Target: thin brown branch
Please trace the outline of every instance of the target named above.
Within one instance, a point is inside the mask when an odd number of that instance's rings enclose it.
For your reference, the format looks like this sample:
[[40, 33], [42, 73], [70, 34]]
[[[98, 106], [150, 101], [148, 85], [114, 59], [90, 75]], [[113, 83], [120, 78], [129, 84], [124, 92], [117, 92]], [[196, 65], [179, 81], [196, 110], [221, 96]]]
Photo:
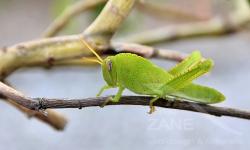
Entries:
[[112, 45], [112, 49], [117, 52], [119, 53], [122, 52], [127, 52], [137, 54], [142, 56], [146, 58], [153, 58], [169, 60], [180, 62], [181, 61], [187, 56], [187, 54], [179, 52], [174, 50], [162, 49], [158, 49], [154, 47], [139, 44], [129, 43], [113, 43]]
[[[183, 101], [177, 98], [168, 98], [167, 100], [163, 99], [160, 99], [154, 103], [154, 106], [165, 108], [169, 108], [174, 109], [183, 110], [202, 113], [217, 116], [225, 116], [241, 118], [250, 120], [250, 111], [241, 110], [232, 108], [214, 106], [195, 103], [193, 102]], [[96, 98], [74, 99], [55, 99], [37, 98], [40, 102], [40, 108], [46, 109], [47, 108], [80, 108], [97, 106], [101, 106], [105, 101], [109, 97], [94, 97]], [[144, 96], [122, 96], [119, 103], [113, 103], [111, 102], [106, 105], [134, 105], [149, 106], [149, 102], [152, 97]]]
[[[109, 97], [100, 97], [80, 99], [54, 99], [38, 98], [32, 99], [34, 98], [29, 98], [12, 88], [0, 82], [0, 94], [4, 95], [4, 96], [14, 100], [17, 103], [23, 106], [32, 110], [38, 110], [50, 108], [50, 109], [55, 108], [80, 108], [97, 106], [101, 106], [105, 101]], [[155, 102], [154, 105], [159, 107], [166, 108], [176, 109], [189, 111], [202, 113], [217, 116], [225, 116], [241, 118], [250, 120], [250, 111], [247, 111], [231, 108], [214, 106], [195, 103], [194, 102], [182, 101], [182, 99], [170, 97], [166, 99], [161, 99]], [[141, 96], [123, 96], [120, 101], [121, 102], [115, 103], [110, 102], [106, 105], [136, 105], [149, 106], [149, 100], [153, 97]]]
[[[164, 49], [160, 49], [150, 46], [143, 45], [139, 44], [131, 43], [111, 43], [111, 47], [103, 51], [103, 53], [99, 54], [103, 57], [105, 57], [108, 55], [114, 55], [120, 53], [131, 53], [139, 55], [146, 58], [152, 58], [161, 59], [179, 62], [186, 58], [188, 54], [183, 53], [175, 50]], [[97, 63], [89, 62], [81, 58], [72, 58], [74, 59], [69, 59], [55, 60], [53, 63], [47, 64], [48, 63], [40, 64], [42, 66], [49, 66], [50, 67], [55, 65], [56, 66], [62, 66], [60, 65], [67, 66], [73, 66], [71, 65], [78, 66], [94, 65], [98, 65]], [[86, 58], [89, 58], [91, 56], [86, 56]]]

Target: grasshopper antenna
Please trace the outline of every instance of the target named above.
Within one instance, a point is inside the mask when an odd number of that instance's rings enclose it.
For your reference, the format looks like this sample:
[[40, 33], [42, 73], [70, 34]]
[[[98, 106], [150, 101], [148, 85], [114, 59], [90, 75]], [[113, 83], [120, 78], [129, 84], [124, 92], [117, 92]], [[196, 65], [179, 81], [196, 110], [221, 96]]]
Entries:
[[102, 64], [99, 60], [91, 58], [83, 57], [82, 56], [82, 60], [86, 61], [99, 63], [101, 66]]
[[[80, 41], [94, 54], [97, 58], [98, 60], [94, 61], [97, 62], [100, 64], [104, 63], [103, 62], [103, 60], [96, 52], [84, 39], [85, 38], [80, 37]], [[86, 59], [85, 57], [84, 59]], [[89, 58], [88, 60], [90, 60]]]

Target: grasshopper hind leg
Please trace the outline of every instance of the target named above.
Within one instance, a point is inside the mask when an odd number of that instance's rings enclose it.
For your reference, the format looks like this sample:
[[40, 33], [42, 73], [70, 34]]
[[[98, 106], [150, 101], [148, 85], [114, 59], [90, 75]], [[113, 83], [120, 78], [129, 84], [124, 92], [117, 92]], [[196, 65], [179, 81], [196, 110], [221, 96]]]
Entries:
[[167, 95], [163, 96], [157, 96], [151, 99], [149, 103], [150, 111], [149, 110], [148, 114], [151, 114], [156, 111], [155, 106], [152, 104], [155, 102], [159, 99], [161, 98], [166, 100], [169, 101], [173, 102], [174, 101], [174, 97], [170, 95]]
[[154, 97], [154, 98], [150, 100], [149, 104], [150, 110], [148, 113], [149, 114], [153, 114], [151, 113], [155, 112], [156, 108], [155, 110], [155, 106], [153, 106], [153, 103], [159, 99], [161, 97], [156, 96], [158, 97]]

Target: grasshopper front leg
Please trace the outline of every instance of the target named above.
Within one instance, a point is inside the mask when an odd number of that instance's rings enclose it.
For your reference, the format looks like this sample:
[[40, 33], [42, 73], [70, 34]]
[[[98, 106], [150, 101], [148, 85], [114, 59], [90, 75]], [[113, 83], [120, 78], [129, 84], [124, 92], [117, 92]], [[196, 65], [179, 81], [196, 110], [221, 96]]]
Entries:
[[112, 97], [110, 101], [115, 102], [119, 102], [120, 99], [123, 91], [124, 91], [125, 88], [121, 86], [120, 86], [117, 93], [113, 99]]
[[96, 96], [99, 97], [104, 91], [109, 89], [113, 87], [110, 87], [112, 86], [106, 85], [102, 87]]
[[103, 107], [109, 102], [115, 102], [115, 103], [119, 102], [120, 99], [122, 95], [122, 91], [123, 92], [125, 88], [121, 86], [117, 87], [119, 88], [117, 94], [113, 97], [115, 98], [111, 97], [110, 97], [106, 100], [105, 101], [101, 106], [102, 107]]

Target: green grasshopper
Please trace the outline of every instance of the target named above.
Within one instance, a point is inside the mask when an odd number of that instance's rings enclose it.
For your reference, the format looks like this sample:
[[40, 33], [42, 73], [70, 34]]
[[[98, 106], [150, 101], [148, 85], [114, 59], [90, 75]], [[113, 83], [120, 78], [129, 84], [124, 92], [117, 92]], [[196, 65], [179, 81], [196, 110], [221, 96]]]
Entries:
[[149, 113], [155, 112], [155, 108], [152, 104], [160, 98], [166, 99], [169, 96], [181, 97], [181, 98], [200, 103], [209, 104], [221, 102], [225, 99], [224, 95], [218, 91], [212, 88], [192, 83], [193, 80], [206, 73], [210, 71], [213, 66], [213, 61], [210, 59], [203, 59], [199, 51], [194, 51], [191, 55], [171, 69], [167, 71], [164, 69], [157, 66], [150, 61], [140, 56], [134, 54], [128, 53], [121, 53], [114, 56], [108, 56], [103, 60], [91, 47], [82, 37], [81, 41], [98, 59], [92, 60], [99, 63], [102, 67], [102, 71], [104, 80], [106, 81], [107, 85], [103, 86], [97, 96], [99, 96], [106, 90], [112, 88], [118, 88], [117, 94], [113, 97], [107, 100], [105, 104], [109, 101], [115, 102], [119, 102], [120, 99], [124, 90], [127, 89], [137, 94], [148, 95], [154, 97], [149, 101], [150, 109]]

